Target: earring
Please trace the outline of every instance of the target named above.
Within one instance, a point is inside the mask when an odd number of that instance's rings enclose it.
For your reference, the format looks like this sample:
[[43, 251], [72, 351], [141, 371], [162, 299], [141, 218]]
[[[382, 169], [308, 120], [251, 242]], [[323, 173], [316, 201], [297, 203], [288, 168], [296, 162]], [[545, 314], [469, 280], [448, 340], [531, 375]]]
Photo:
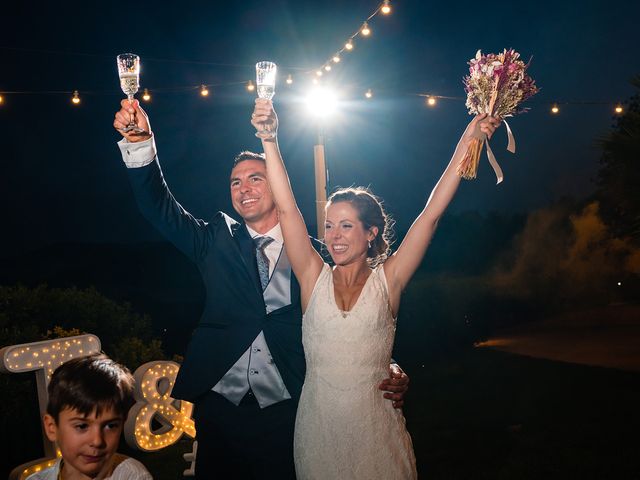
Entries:
[[371, 249], [371, 241], [368, 241], [368, 248]]

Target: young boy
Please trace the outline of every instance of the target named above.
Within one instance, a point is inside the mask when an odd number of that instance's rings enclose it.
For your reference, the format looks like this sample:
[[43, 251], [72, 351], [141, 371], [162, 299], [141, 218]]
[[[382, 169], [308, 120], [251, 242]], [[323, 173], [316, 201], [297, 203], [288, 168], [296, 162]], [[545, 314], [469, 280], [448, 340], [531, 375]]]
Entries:
[[48, 388], [49, 400], [43, 422], [47, 437], [56, 443], [63, 457], [53, 466], [29, 476], [28, 480], [153, 480], [144, 466], [136, 460], [116, 453], [128, 410], [133, 404], [133, 388], [134, 380], [129, 370], [103, 355], [93, 355], [70, 360], [55, 370]]

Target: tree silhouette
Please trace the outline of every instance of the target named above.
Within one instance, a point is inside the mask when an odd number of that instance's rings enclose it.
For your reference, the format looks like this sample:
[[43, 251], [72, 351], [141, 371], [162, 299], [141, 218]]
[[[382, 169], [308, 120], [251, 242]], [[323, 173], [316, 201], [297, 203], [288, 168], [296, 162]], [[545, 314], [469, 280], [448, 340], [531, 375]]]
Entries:
[[598, 173], [596, 198], [600, 203], [602, 217], [616, 236], [630, 237], [635, 244], [640, 244], [640, 180], [640, 74], [631, 80], [632, 85], [638, 89], [637, 93], [626, 102], [624, 113], [616, 121], [611, 132], [600, 141], [603, 152], [600, 169]]

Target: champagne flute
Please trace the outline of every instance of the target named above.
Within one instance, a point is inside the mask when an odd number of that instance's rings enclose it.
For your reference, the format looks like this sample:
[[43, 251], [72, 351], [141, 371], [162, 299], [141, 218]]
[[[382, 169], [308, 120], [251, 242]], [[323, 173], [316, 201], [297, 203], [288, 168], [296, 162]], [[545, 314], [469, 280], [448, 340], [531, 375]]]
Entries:
[[[130, 53], [126, 53], [117, 56], [117, 63], [121, 89], [127, 96], [130, 103], [132, 103], [135, 95], [139, 89], [140, 57], [137, 55]], [[130, 123], [122, 130], [124, 132], [142, 133], [144, 130], [137, 126], [133, 118]]]
[[[272, 99], [275, 93], [275, 88], [277, 68], [275, 63], [268, 61], [261, 61], [256, 64], [256, 77], [257, 93], [259, 98]], [[261, 130], [260, 130], [254, 134], [258, 137], [267, 139], [276, 137], [276, 133], [269, 124], [264, 124]]]

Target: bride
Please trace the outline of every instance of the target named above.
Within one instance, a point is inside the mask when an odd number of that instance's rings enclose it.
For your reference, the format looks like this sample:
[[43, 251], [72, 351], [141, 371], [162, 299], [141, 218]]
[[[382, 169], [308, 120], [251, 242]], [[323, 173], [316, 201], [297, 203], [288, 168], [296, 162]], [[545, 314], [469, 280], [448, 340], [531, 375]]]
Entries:
[[[294, 443], [294, 455], [297, 478], [301, 480], [313, 479], [396, 480], [417, 478], [413, 447], [402, 412], [378, 395], [375, 387], [376, 380], [386, 375], [391, 355], [401, 294], [422, 260], [440, 218], [453, 197], [461, 180], [454, 172], [473, 138], [483, 133], [490, 137], [500, 124], [500, 119], [480, 115], [472, 120], [464, 132], [452, 158], [420, 214], [395, 253], [389, 254], [389, 221], [379, 200], [365, 188], [343, 188], [330, 196], [326, 209], [325, 243], [336, 267], [331, 267], [323, 261], [310, 242], [304, 221], [297, 206], [279, 150], [276, 136], [262, 139], [266, 160], [268, 180], [277, 209], [289, 260], [300, 284], [303, 315], [303, 340], [307, 369], [296, 419]], [[267, 123], [271, 132], [277, 132], [278, 120], [270, 100], [257, 99], [251, 122], [260, 133]]]

